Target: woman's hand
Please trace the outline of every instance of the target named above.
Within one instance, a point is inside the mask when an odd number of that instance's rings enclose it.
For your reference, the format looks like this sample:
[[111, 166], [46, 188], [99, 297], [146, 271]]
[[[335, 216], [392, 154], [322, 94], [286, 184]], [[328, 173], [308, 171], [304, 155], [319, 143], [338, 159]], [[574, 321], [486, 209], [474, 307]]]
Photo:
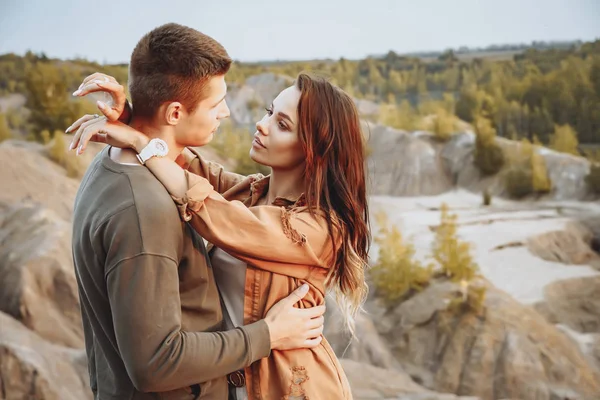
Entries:
[[126, 96], [124, 87], [118, 83], [114, 77], [101, 73], [97, 72], [85, 78], [79, 88], [73, 94], [74, 96], [81, 97], [93, 92], [104, 91], [109, 93], [113, 99], [113, 103], [112, 108], [100, 101], [96, 103], [101, 112], [106, 116], [109, 121], [120, 121], [126, 123], [128, 122], [131, 112], [126, 105]]
[[70, 146], [70, 150], [77, 149], [78, 155], [83, 153], [87, 147], [87, 145], [90, 141], [108, 144], [115, 147], [133, 149], [138, 153], [148, 144], [149, 140], [147, 136], [123, 123], [118, 121], [112, 122], [108, 121], [107, 118], [97, 115], [86, 115], [74, 123], [73, 126], [79, 126], [74, 136]]

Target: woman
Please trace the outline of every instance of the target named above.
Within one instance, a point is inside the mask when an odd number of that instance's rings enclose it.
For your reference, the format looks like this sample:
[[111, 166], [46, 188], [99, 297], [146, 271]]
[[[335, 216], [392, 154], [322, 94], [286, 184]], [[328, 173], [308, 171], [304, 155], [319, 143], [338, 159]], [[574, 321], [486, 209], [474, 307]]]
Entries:
[[[367, 289], [364, 276], [369, 240], [363, 143], [358, 114], [352, 99], [344, 92], [323, 79], [300, 73], [294, 85], [281, 92], [258, 123], [250, 155], [257, 163], [272, 167], [270, 176], [255, 175], [247, 177], [224, 175], [222, 170], [187, 152], [186, 170], [167, 158], [151, 158], [146, 164], [172, 195], [179, 207], [182, 216], [206, 239], [217, 247], [212, 253], [213, 268], [233, 325], [246, 324], [260, 319], [273, 304], [303, 282], [308, 282], [312, 289], [302, 302], [301, 307], [323, 304], [326, 290], [332, 290], [343, 303], [348, 325], [352, 330], [352, 318], [365, 298]], [[273, 353], [245, 370], [248, 395], [254, 399], [332, 399], [351, 398], [349, 386], [342, 369], [327, 341], [315, 348]], [[137, 143], [134, 149], [139, 153], [148, 141], [146, 136], [122, 124], [105, 123], [77, 132], [73, 148], [91, 139], [120, 144]]]

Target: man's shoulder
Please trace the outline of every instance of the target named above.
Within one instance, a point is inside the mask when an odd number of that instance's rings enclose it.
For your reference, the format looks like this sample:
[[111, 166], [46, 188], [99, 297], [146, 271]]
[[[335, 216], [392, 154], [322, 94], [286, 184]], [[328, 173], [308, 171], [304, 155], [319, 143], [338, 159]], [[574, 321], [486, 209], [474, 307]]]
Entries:
[[139, 224], [144, 228], [153, 229], [156, 225], [164, 229], [181, 229], [181, 223], [177, 209], [172, 199], [162, 184], [144, 166], [126, 166], [122, 168], [115, 168], [110, 165], [103, 165], [100, 153], [91, 164], [82, 183], [75, 202], [75, 218], [90, 218], [93, 214], [98, 223], [103, 223], [110, 219], [118, 219], [114, 225], [119, 226], [119, 219], [123, 223], [131, 223], [132, 218], [139, 220]]

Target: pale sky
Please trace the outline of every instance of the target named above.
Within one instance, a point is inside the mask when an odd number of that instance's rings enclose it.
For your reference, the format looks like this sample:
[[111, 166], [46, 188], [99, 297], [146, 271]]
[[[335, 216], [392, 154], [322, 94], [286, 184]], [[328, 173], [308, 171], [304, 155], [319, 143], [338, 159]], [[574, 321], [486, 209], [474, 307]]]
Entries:
[[243, 61], [288, 60], [343, 57], [354, 59], [393, 50], [399, 53], [428, 50], [441, 50], [463, 46], [482, 47], [492, 44], [529, 43], [534, 40], [592, 40], [600, 38], [600, 0], [365, 0], [361, 1], [351, 0], [161, 0], [80, 1], [58, 0], [0, 0], [0, 54], [11, 52], [22, 54], [26, 51], [45, 52], [49, 57], [68, 58], [79, 56], [103, 63], [127, 63], [132, 49], [143, 34], [164, 23], [175, 22], [193, 27], [213, 37], [222, 43], [234, 59]]

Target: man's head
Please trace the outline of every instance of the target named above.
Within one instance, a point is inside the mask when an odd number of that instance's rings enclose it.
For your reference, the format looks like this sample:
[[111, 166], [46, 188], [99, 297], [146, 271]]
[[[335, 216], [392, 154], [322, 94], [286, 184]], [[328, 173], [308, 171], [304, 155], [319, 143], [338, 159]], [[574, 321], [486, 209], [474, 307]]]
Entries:
[[227, 89], [224, 78], [231, 65], [231, 59], [222, 45], [210, 37], [194, 29], [174, 23], [169, 23], [156, 28], [144, 36], [138, 43], [132, 52], [129, 70], [129, 86], [135, 118], [146, 120], [158, 125], [171, 127], [177, 143], [184, 146], [200, 146], [209, 142], [220, 123], [220, 119], [229, 117], [229, 110], [224, 99]]

